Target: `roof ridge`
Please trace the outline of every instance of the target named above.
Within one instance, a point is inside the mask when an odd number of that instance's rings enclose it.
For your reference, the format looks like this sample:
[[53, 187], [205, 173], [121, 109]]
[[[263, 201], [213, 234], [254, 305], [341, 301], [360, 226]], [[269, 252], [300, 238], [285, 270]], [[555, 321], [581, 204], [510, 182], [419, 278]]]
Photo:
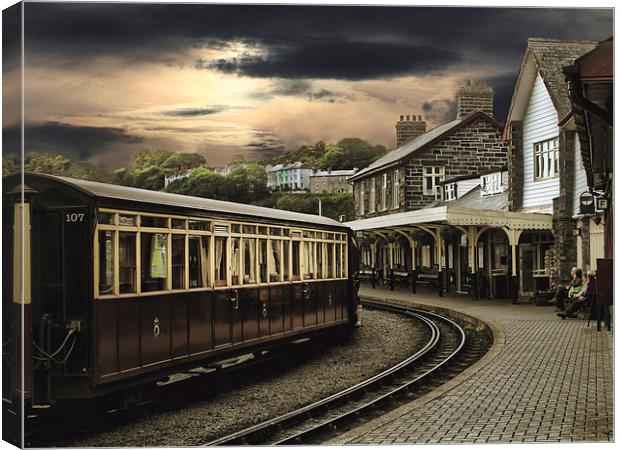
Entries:
[[580, 44], [588, 44], [597, 43], [601, 41], [594, 40], [564, 39], [552, 38], [532, 37], [527, 38], [528, 43], [533, 42], [541, 42], [560, 43], [567, 44], [571, 43]]

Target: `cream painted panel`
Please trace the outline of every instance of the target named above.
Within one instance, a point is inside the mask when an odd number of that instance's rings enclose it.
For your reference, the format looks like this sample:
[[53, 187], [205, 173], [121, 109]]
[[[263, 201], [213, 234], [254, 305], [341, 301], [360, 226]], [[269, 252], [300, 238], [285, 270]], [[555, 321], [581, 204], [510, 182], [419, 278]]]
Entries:
[[574, 157], [575, 161], [575, 168], [574, 179], [575, 193], [573, 201], [573, 215], [579, 214], [579, 197], [584, 191], [588, 190], [586, 174], [583, 164], [581, 154], [581, 150], [579, 141], [576, 137], [575, 142], [575, 153]]
[[457, 198], [461, 197], [476, 187], [480, 184], [480, 178], [473, 178], [475, 179], [470, 179], [459, 181], [457, 183]]
[[534, 162], [533, 155], [534, 143], [557, 137], [559, 133], [557, 113], [542, 79], [538, 73], [536, 78], [524, 119], [523, 126], [524, 164], [523, 207], [528, 208], [538, 206], [551, 206], [553, 199], [559, 195], [559, 177], [534, 182]]
[[590, 270], [597, 270], [597, 258], [604, 258], [604, 225], [602, 224], [597, 225], [590, 219]]

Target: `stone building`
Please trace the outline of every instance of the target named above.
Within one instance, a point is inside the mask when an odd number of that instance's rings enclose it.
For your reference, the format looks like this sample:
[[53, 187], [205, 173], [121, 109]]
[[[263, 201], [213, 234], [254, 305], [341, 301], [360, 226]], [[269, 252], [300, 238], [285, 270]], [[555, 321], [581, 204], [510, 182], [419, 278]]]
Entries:
[[[493, 118], [492, 90], [486, 83], [469, 81], [459, 89], [458, 112], [455, 120], [441, 125], [406, 142], [351, 177], [356, 208], [356, 218], [365, 218], [418, 209], [436, 200], [439, 183], [452, 178], [470, 175], [476, 175], [481, 171], [498, 170], [507, 165], [507, 143], [501, 138], [502, 128]], [[402, 127], [403, 121], [397, 123], [397, 131]], [[418, 121], [404, 121], [413, 124], [425, 123]], [[475, 99], [479, 99], [477, 109]]]
[[315, 171], [309, 178], [310, 193], [337, 193], [352, 192], [352, 185], [348, 179], [356, 173], [357, 169], [352, 169], [350, 170], [337, 170]]

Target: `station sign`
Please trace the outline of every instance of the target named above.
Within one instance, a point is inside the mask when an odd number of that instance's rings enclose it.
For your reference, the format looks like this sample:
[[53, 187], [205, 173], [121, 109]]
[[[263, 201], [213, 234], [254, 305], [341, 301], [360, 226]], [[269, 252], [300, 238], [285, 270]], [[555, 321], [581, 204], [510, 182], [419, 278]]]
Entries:
[[580, 214], [593, 214], [595, 211], [594, 197], [591, 193], [586, 191], [581, 194], [579, 198], [580, 210]]

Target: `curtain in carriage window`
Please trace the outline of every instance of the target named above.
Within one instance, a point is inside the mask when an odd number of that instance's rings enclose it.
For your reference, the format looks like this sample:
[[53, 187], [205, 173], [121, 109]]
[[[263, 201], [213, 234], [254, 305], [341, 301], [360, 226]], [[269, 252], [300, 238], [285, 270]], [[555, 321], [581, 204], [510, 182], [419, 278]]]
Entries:
[[269, 277], [271, 282], [280, 281], [281, 271], [281, 241], [275, 240], [269, 240]]
[[215, 285], [225, 285], [227, 281], [227, 270], [226, 261], [227, 257], [226, 252], [226, 237], [215, 237]]
[[256, 239], [250, 238], [244, 238], [243, 242], [244, 250], [244, 284], [251, 284], [256, 283]]

